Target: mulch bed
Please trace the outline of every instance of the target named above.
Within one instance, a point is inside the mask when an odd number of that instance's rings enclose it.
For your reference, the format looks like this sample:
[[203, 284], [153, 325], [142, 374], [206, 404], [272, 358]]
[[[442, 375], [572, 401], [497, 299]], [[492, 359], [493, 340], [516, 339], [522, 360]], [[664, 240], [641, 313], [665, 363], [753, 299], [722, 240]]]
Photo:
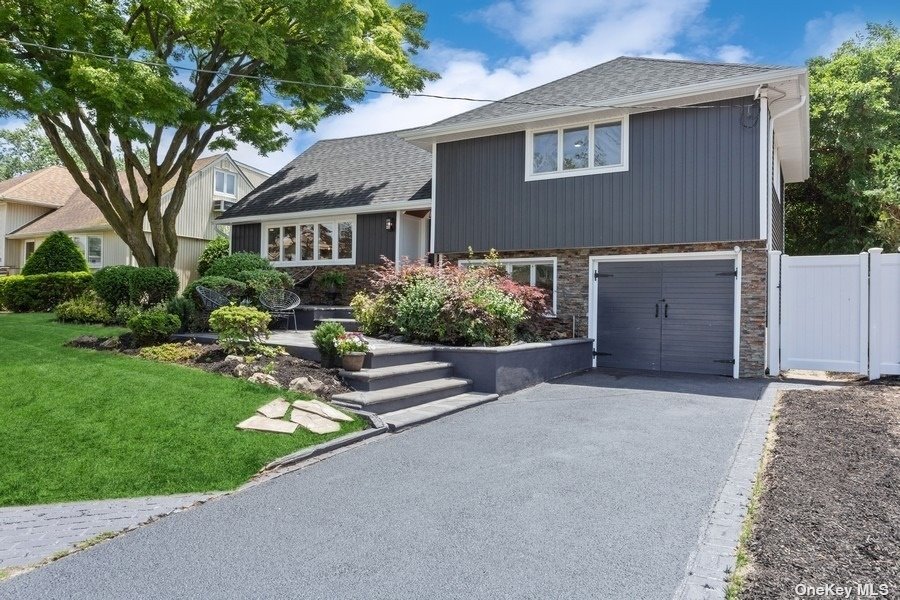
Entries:
[[[858, 598], [857, 583], [873, 584], [876, 597], [900, 598], [900, 383], [896, 382], [851, 386], [821, 391], [789, 391], [782, 396], [775, 426], [776, 439], [764, 480], [764, 488], [748, 548], [752, 558], [741, 599], [815, 597], [829, 597], [824, 595], [799, 596], [795, 586], [836, 584], [853, 588], [852, 598]], [[885, 594], [879, 594], [881, 584], [888, 586]]]
[[[280, 355], [272, 358], [259, 357], [249, 363], [251, 367], [247, 372], [266, 372], [273, 376], [283, 388], [287, 388], [292, 380], [299, 377], [308, 377], [323, 383], [325, 387], [316, 392], [316, 396], [329, 401], [333, 395], [353, 391], [344, 385], [340, 379], [338, 369], [325, 369], [317, 363], [287, 355]], [[181, 361], [177, 363], [233, 377], [236, 364], [224, 362], [227, 354], [218, 344], [197, 345], [201, 353], [193, 360]], [[92, 336], [81, 336], [69, 342], [68, 346], [106, 351], [113, 351], [136, 356], [140, 351], [131, 342], [129, 333], [117, 338], [100, 338]], [[181, 344], [192, 344], [192, 341]]]

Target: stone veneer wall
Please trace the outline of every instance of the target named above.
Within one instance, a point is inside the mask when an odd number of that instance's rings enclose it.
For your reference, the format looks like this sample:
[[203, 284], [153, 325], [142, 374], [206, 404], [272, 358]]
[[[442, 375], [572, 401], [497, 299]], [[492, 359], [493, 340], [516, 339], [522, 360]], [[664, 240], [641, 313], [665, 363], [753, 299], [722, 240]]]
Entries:
[[[327, 305], [331, 303], [327, 287], [320, 284], [317, 279], [327, 271], [339, 271], [344, 273], [347, 281], [345, 286], [341, 289], [335, 305], [347, 306], [354, 295], [359, 291], [368, 289], [369, 278], [376, 265], [334, 265], [332, 266], [320, 266], [313, 277], [313, 280], [308, 287], [297, 291], [303, 303], [309, 305]], [[310, 273], [310, 267], [300, 267], [298, 268], [280, 268], [292, 276], [297, 276], [301, 277]]]
[[[666, 245], [659, 245], [508, 252], [502, 254], [502, 258], [557, 257], [557, 315], [555, 319], [548, 319], [543, 330], [552, 338], [578, 336], [588, 336], [589, 256], [616, 255], [732, 250], [736, 245], [742, 248], [741, 312], [740, 319], [740, 376], [764, 376], [765, 362], [765, 336], [767, 301], [767, 254], [764, 240]], [[453, 261], [467, 259], [467, 254], [444, 255], [444, 259]]]

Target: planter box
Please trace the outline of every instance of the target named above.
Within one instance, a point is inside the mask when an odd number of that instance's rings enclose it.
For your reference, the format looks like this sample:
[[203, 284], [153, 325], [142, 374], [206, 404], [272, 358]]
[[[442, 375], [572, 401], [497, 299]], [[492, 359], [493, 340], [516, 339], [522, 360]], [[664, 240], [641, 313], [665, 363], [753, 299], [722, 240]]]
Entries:
[[578, 338], [544, 342], [520, 344], [501, 347], [434, 347], [434, 360], [448, 362], [454, 364], [454, 376], [472, 380], [474, 392], [505, 394], [538, 384], [563, 375], [592, 368], [593, 339]]

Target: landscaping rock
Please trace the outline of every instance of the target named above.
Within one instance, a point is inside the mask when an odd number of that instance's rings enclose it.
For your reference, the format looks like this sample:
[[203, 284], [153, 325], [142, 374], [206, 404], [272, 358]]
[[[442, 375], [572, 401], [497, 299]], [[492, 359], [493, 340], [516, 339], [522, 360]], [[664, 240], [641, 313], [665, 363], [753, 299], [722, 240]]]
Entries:
[[244, 363], [244, 357], [237, 355], [230, 354], [225, 357], [224, 362], [227, 364], [235, 364]]
[[248, 381], [255, 383], [267, 385], [277, 388], [281, 387], [277, 380], [271, 375], [259, 372], [257, 372], [248, 377]]
[[289, 389], [298, 392], [307, 392], [315, 394], [321, 391], [326, 386], [323, 382], [311, 377], [303, 376], [291, 380], [289, 384]]
[[297, 424], [314, 433], [323, 434], [336, 432], [340, 430], [340, 425], [337, 423], [321, 416], [302, 410], [295, 409], [291, 411], [290, 422]]
[[240, 378], [246, 378], [250, 376], [259, 372], [259, 368], [255, 365], [244, 363], [238, 363], [233, 370], [233, 375]]
[[237, 429], [291, 434], [295, 431], [298, 425], [297, 423], [276, 419], [272, 419], [259, 415], [255, 415], [238, 424]]
[[325, 418], [336, 421], [352, 422], [352, 418], [339, 410], [329, 405], [317, 400], [311, 401], [295, 401], [292, 406], [297, 409], [324, 417]]
[[284, 398], [279, 397], [257, 409], [258, 413], [266, 417], [273, 419], [279, 419], [285, 416], [290, 405]]
[[121, 344], [119, 338], [115, 337], [111, 337], [103, 341], [99, 345], [99, 347], [105, 349], [114, 349], [118, 348]]

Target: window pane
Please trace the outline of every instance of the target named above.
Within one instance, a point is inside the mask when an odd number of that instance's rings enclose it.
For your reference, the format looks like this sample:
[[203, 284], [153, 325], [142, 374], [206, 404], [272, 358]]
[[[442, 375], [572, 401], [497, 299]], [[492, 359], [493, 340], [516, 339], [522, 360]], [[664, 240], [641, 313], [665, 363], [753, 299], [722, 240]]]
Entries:
[[26, 260], [34, 253], [35, 249], [35, 241], [29, 241], [25, 243], [25, 258]]
[[216, 171], [214, 177], [215, 175], [215, 181], [214, 188], [215, 192], [222, 192], [224, 189], [224, 173], [220, 171]]
[[540, 133], [533, 135], [533, 173], [539, 173], [552, 172], [557, 170], [557, 162], [558, 140], [557, 131]]
[[296, 257], [296, 226], [287, 226], [283, 228], [282, 246], [283, 260], [286, 261], [294, 261]]
[[92, 266], [97, 266], [101, 264], [102, 260], [102, 238], [92, 236], [87, 238], [88, 240], [88, 248], [87, 257], [88, 263]]
[[511, 278], [518, 283], [526, 285], [530, 285], [531, 279], [531, 266], [527, 264], [511, 264]]
[[267, 257], [269, 261], [280, 261], [280, 228], [268, 228], [267, 251]]
[[234, 195], [235, 193], [236, 176], [230, 173], [225, 175], [226, 188], [225, 190], [228, 195]]
[[595, 139], [594, 160], [594, 166], [618, 165], [622, 163], [621, 151], [622, 133], [622, 126], [621, 122], [597, 125], [596, 124], [594, 134]]
[[300, 260], [314, 260], [314, 251], [315, 233], [313, 225], [300, 225]]
[[352, 243], [353, 239], [352, 224], [349, 222], [343, 222], [338, 224], [338, 259], [352, 259]]
[[550, 264], [537, 264], [535, 267], [535, 286], [548, 291], [551, 295], [548, 299], [548, 301], [552, 301], [553, 284], [553, 266]]
[[318, 260], [332, 260], [333, 258], [332, 250], [333, 246], [333, 226], [324, 224], [319, 224], [319, 237]]
[[588, 167], [589, 153], [589, 138], [587, 126], [582, 128], [568, 129], [564, 130], [563, 135], [563, 170], [586, 168]]

